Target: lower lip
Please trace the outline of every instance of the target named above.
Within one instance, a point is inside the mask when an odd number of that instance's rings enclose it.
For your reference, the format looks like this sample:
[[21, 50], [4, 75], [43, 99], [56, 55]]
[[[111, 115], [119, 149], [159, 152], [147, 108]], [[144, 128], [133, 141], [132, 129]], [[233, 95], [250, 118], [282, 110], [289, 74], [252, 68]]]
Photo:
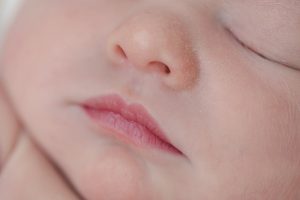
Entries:
[[113, 111], [109, 109], [97, 109], [90, 106], [82, 106], [86, 112], [91, 119], [96, 123], [96, 125], [109, 131], [113, 135], [118, 138], [126, 142], [132, 143], [140, 147], [153, 148], [176, 154], [183, 154], [171, 144], [167, 142], [163, 139], [151, 131], [145, 126], [133, 120], [129, 120], [125, 118], [122, 114]]

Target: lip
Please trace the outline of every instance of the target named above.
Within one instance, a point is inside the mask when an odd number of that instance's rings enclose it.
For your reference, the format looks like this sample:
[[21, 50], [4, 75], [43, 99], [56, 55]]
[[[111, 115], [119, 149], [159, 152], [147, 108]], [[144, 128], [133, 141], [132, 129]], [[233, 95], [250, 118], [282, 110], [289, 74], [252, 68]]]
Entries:
[[143, 105], [136, 103], [128, 104], [118, 95], [106, 95], [102, 96], [89, 99], [82, 104], [82, 108], [84, 109], [87, 114], [96, 125], [109, 131], [107, 132], [116, 136], [116, 137], [143, 148], [153, 148], [161, 150], [167, 152], [177, 154], [182, 154], [182, 152], [176, 148], [173, 144], [171, 144], [165, 133], [162, 130], [154, 119], [146, 110]]

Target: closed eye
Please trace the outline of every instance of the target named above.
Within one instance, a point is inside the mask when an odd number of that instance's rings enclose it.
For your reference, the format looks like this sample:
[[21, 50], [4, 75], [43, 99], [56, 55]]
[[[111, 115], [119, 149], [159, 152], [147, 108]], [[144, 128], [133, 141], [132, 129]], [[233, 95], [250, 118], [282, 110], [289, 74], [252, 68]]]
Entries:
[[300, 71], [299, 67], [296, 67], [291, 65], [286, 62], [282, 61], [278, 61], [266, 56], [262, 53], [248, 45], [244, 42], [232, 32], [229, 28], [225, 27], [225, 29], [231, 36], [232, 37], [244, 48], [249, 51], [266, 60], [289, 68], [298, 71]]
[[278, 62], [265, 56], [265, 55], [261, 53], [255, 49], [246, 44], [232, 32], [229, 28], [225, 27], [226, 31], [239, 43], [242, 47], [254, 53], [260, 57], [267, 60], [278, 63]]

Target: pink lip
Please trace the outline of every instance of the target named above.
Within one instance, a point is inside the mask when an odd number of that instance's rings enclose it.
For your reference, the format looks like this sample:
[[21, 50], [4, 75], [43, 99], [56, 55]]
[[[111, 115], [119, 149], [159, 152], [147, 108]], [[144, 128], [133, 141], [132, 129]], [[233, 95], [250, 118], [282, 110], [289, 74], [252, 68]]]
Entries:
[[106, 129], [110, 130], [109, 132], [128, 141], [129, 141], [138, 146], [145, 147], [152, 147], [169, 152], [178, 154], [182, 154], [182, 152], [172, 145], [169, 141], [166, 136], [158, 125], [142, 105], [138, 104], [127, 104], [120, 96], [116, 95], [107, 95], [87, 100], [82, 106], [91, 119], [96, 122], [96, 124]]

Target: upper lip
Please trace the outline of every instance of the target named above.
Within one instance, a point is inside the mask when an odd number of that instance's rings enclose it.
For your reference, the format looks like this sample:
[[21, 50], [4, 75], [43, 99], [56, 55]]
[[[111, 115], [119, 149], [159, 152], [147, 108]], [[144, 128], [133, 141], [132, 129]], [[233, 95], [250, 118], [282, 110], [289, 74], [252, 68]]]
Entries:
[[120, 114], [123, 117], [127, 120], [135, 122], [140, 124], [145, 127], [154, 135], [162, 141], [167, 144], [172, 148], [178, 153], [182, 152], [176, 148], [170, 141], [157, 123], [151, 115], [146, 110], [143, 105], [136, 103], [128, 104], [118, 95], [112, 94], [114, 95], [108, 95], [92, 98], [83, 103], [83, 107], [86, 109], [90, 109], [102, 111], [108, 111]]

